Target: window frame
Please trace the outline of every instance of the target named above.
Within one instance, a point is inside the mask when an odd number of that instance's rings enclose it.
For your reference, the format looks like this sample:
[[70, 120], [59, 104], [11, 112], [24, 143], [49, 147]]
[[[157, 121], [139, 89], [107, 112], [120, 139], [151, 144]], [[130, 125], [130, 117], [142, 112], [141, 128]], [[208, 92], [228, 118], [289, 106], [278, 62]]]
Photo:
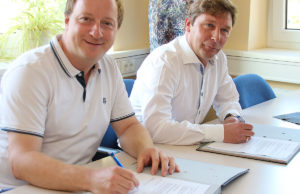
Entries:
[[300, 48], [300, 30], [293, 30], [285, 29], [286, 23], [286, 0], [272, 0], [270, 1], [269, 12], [269, 16], [268, 37], [268, 44], [267, 42], [268, 47], [275, 48], [297, 49], [298, 51]]

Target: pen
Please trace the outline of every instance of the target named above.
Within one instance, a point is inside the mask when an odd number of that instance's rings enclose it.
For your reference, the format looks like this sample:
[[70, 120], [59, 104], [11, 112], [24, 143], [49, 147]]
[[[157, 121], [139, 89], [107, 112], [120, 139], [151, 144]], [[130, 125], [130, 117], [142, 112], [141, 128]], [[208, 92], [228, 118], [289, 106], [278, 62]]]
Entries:
[[12, 190], [14, 188], [3, 188], [5, 189], [0, 189], [0, 193]]
[[239, 115], [235, 117], [240, 121], [240, 122], [245, 123], [245, 120]]
[[118, 166], [122, 167], [123, 169], [124, 167], [117, 158], [114, 154], [115, 153], [111, 152], [110, 155], [114, 160]]

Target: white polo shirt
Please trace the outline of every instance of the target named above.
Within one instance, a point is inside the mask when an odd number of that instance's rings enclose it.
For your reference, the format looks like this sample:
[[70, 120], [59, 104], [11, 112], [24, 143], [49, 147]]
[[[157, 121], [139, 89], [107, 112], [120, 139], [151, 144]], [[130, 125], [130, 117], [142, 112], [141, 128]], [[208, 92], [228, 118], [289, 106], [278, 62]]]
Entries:
[[61, 37], [59, 36], [53, 38], [50, 44], [26, 53], [17, 59], [14, 63], [13, 67], [6, 72], [1, 82], [2, 96], [1, 102], [0, 139], [0, 188], [15, 186], [24, 184], [24, 182], [16, 180], [12, 175], [9, 167], [7, 155], [7, 131], [22, 133], [33, 135], [43, 138], [42, 152], [54, 158], [70, 164], [86, 164], [92, 159], [103, 137], [110, 122], [121, 120], [135, 115], [130, 104], [122, 77], [117, 66], [108, 56], [105, 56], [94, 66], [85, 89], [76, 78], [81, 72], [72, 66], [72, 65], [65, 55], [57, 39]]
[[161, 46], [156, 49], [145, 59], [137, 73], [137, 77], [130, 96], [131, 103], [138, 119], [142, 122], [149, 131], [155, 143], [161, 143], [181, 145], [189, 145], [198, 143], [201, 141], [223, 141], [224, 137], [224, 129], [222, 124], [215, 125], [211, 124], [201, 124], [212, 105], [222, 121], [227, 113], [240, 114], [241, 110], [239, 103], [239, 95], [232, 79], [228, 73], [226, 55], [221, 51], [212, 59], [208, 63], [205, 68], [190, 47], [185, 36], [180, 36], [169, 43]]

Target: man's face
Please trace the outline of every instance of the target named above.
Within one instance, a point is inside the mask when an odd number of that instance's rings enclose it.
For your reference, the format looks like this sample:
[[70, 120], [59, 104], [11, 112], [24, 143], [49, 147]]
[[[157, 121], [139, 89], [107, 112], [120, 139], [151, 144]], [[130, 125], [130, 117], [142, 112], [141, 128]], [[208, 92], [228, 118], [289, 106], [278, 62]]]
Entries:
[[63, 35], [64, 43], [63, 47], [69, 59], [77, 60], [82, 61], [87, 61], [95, 63], [109, 50], [112, 45], [114, 41], [117, 30], [118, 23], [117, 22], [117, 6], [114, 0], [77, 0], [74, 7], [73, 11], [70, 16], [65, 18], [65, 23], [66, 27], [65, 31]]
[[230, 32], [232, 28], [232, 18], [230, 13], [226, 13], [216, 16], [205, 13], [198, 16], [195, 20], [193, 26], [189, 18], [187, 18], [185, 24], [186, 34], [186, 38], [190, 46], [201, 62], [206, 65], [207, 60], [215, 56], [222, 48], [226, 42], [229, 36]]

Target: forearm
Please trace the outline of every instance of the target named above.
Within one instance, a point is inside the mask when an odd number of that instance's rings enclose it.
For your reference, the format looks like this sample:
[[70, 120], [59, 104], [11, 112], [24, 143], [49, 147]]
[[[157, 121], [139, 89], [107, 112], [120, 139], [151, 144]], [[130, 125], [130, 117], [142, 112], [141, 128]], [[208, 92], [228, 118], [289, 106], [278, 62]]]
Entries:
[[35, 151], [29, 151], [13, 158], [12, 157], [11, 166], [14, 174], [16, 178], [21, 179], [33, 185], [49, 189], [61, 190], [74, 191], [85, 191], [89, 190], [91, 177], [91, 170], [85, 167], [78, 166], [66, 164], [58, 160], [49, 157], [42, 153]]
[[124, 151], [125, 151], [135, 158], [144, 150], [148, 148], [153, 147], [153, 143], [151, 138], [147, 130], [138, 122], [129, 127], [119, 138], [121, 145]]
[[209, 140], [218, 141], [223, 141], [223, 135], [224, 131], [223, 129], [223, 125], [205, 124], [194, 124], [188, 121], [184, 121], [180, 122], [173, 120], [162, 120], [154, 122], [154, 120], [148, 120], [146, 126], [149, 130], [152, 137], [154, 143], [162, 143], [176, 145], [191, 145], [196, 144], [202, 141], [211, 141]]

